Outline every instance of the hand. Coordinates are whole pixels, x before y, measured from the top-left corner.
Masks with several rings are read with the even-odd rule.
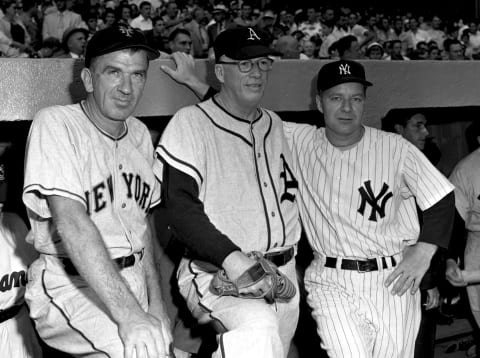
[[[425,305],[425,309],[428,310],[438,307],[440,302],[440,293],[437,287],[434,287],[434,288],[427,290],[427,299]]]
[[[168,57],[173,60],[176,66],[175,69],[168,67],[170,66],[160,65],[161,69],[175,81],[181,84],[189,87],[199,98],[203,98],[203,96],[207,93],[209,86],[205,83],[200,80],[197,76],[195,72],[195,62],[193,57],[189,54],[181,52],[175,52]]]
[[[136,352],[136,358],[162,358],[167,357],[170,353],[170,348],[172,341],[172,337],[168,322],[163,322],[151,315],[142,311],[138,313],[132,313],[123,321],[119,323],[119,334],[124,346],[124,358],[134,358]]]
[[[446,277],[450,284],[456,287],[463,287],[467,285],[467,284],[464,279],[461,271],[456,262],[452,259],[448,259],[446,262]]]
[[[408,246],[403,250],[403,259],[394,270],[387,278],[385,282],[385,286],[388,287],[395,281],[391,292],[394,295],[402,296],[410,287],[411,294],[415,294],[418,289],[422,279],[429,267],[431,259],[437,248],[437,246],[429,243],[422,242],[418,242],[414,245]]]

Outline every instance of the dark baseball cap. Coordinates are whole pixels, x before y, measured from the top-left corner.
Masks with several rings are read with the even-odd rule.
[[[88,30],[84,28],[75,27],[71,27],[67,29],[66,29],[63,35],[62,40],[62,45],[66,47],[68,42],[68,41],[72,35],[78,32],[80,32],[84,34],[86,39],[88,38],[89,32]]]
[[[86,45],[85,66],[89,67],[92,59],[96,57],[117,51],[132,48],[142,49],[146,51],[149,59],[152,60],[159,57],[159,52],[147,45],[146,39],[142,31],[123,24],[116,24],[118,25],[111,26],[96,32]]]
[[[339,84],[351,82],[355,82],[363,84],[365,86],[372,86],[372,83],[366,80],[364,67],[360,63],[350,60],[338,60],[340,61],[331,62],[323,66],[319,71],[317,79],[317,91],[324,91]]]
[[[270,48],[270,35],[263,30],[255,29],[248,27],[235,27],[237,28],[227,29],[219,34],[214,43],[215,61],[219,61],[220,57],[224,55],[235,60],[245,60],[259,57],[276,56],[281,56],[281,54]]]

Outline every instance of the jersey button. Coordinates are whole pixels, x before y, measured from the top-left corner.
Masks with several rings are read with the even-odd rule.
[[[124,169],[123,168],[122,164],[120,164],[119,167],[120,170]]]
[[[126,207],[126,204],[124,203],[122,203],[121,207],[124,208]]]
[[[257,154],[258,158],[261,158],[261,153],[259,153]]]
[[[266,187],[269,185],[265,182],[263,183],[265,188]]]
[[[275,217],[275,212],[272,211],[271,214],[272,217]]]

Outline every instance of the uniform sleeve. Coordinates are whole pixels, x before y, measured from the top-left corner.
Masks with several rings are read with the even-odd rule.
[[[76,148],[79,144],[68,129],[66,124],[60,117],[67,114],[61,112],[57,113],[51,109],[46,109],[39,112],[35,117],[28,138],[26,152],[25,174],[23,194],[23,199],[25,206],[43,218],[51,218],[51,213],[47,203],[47,196],[56,195],[79,201],[86,207],[86,203],[82,184],[82,173],[80,153],[81,148]]]
[[[471,201],[474,195],[472,183],[466,176],[462,165],[457,165],[450,176],[450,180],[455,186],[455,204],[457,211],[462,218],[466,224],[469,217],[472,210],[472,205]]]
[[[206,153],[204,145],[202,143],[205,139],[202,134],[201,121],[197,118],[203,115],[200,110],[195,107],[189,107],[183,109],[176,113],[163,133],[157,147],[156,152],[166,163],[193,178],[196,182],[199,189],[202,187],[205,171],[205,164]]]
[[[210,221],[204,210],[203,204],[198,198],[198,187],[194,179],[190,177],[186,174],[166,164],[164,167],[163,204],[167,210],[168,220],[172,227],[176,238],[186,246],[192,256],[220,267],[224,260],[231,252],[241,250],[229,238],[218,230]]]
[[[405,140],[399,138],[407,146],[406,151],[406,158],[403,164],[402,172],[405,183],[408,188],[409,192],[415,196],[418,205],[423,212],[434,205],[449,193],[453,191],[454,187],[430,162],[416,147]]]

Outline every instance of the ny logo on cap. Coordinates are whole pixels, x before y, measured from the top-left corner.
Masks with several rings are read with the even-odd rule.
[[[255,32],[252,28],[248,28],[249,30],[249,35],[250,35],[248,39],[246,40],[260,40],[260,38]]]
[[[350,68],[348,64],[340,64],[339,67],[339,71],[340,75],[351,75]]]
[[[132,37],[133,33],[134,33],[134,29],[130,27],[119,26],[119,31],[123,34],[128,37]]]

